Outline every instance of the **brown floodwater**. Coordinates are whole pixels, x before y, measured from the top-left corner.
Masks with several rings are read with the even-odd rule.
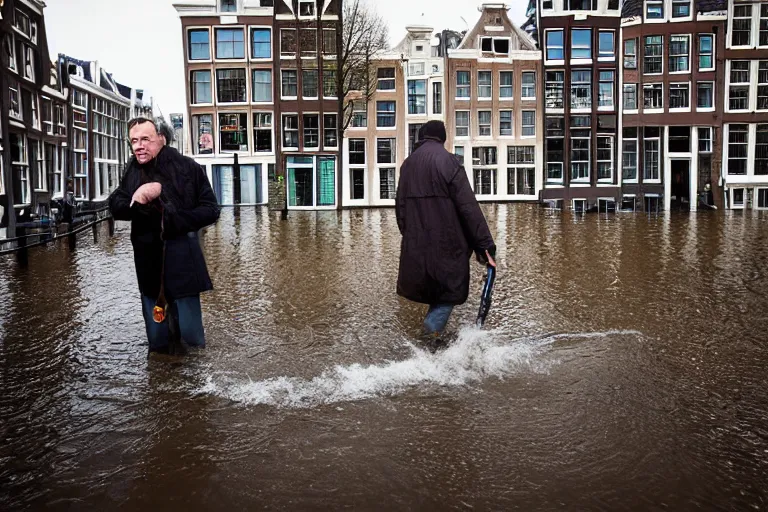
[[[287,221],[260,208],[224,211],[218,224],[205,232],[202,241],[216,289],[202,298],[208,348],[185,358],[147,358],[127,224],[120,224],[113,239],[102,226],[98,243],[84,232],[73,252],[66,245],[31,250],[26,268],[11,257],[0,258],[0,510],[455,510],[767,510],[768,501],[768,214],[750,212],[649,215],[551,213],[532,205],[483,206],[497,242],[499,267],[493,306],[484,330],[472,327],[482,284],[482,268],[474,263],[470,301],[457,309],[448,327],[454,339],[449,348],[432,355],[416,342],[424,307],[398,298],[395,291],[400,239],[393,210],[291,213]]]

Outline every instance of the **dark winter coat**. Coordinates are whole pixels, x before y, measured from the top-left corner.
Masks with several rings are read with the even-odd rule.
[[[202,167],[193,160],[180,154],[176,149],[166,146],[158,154],[156,158],[141,166],[134,158],[130,161],[120,187],[110,195],[109,204],[112,215],[117,220],[131,221],[131,239],[134,251],[134,258],[140,293],[153,298],[158,298],[160,289],[163,243],[161,236],[161,219],[164,227],[163,236],[166,240],[165,295],[168,300],[192,296],[213,288],[196,232],[219,218],[219,209],[216,198]],[[136,203],[130,206],[133,194],[141,185],[150,182],[159,182],[162,186],[161,196],[147,206]]]
[[[429,304],[463,304],[468,298],[470,272],[469,261],[473,251],[484,261],[486,249],[493,257],[495,246],[490,231],[472,190],[465,171],[458,158],[448,152],[438,140],[427,139],[422,141],[402,165],[396,198],[396,216],[402,237],[399,273],[397,287],[398,294],[412,301]]]

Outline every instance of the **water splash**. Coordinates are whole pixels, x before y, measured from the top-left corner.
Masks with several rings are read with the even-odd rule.
[[[472,327],[461,329],[457,339],[445,349],[434,354],[411,345],[412,355],[409,359],[368,366],[357,364],[336,367],[310,380],[284,376],[258,381],[236,379],[229,376],[208,376],[199,393],[214,395],[246,405],[266,405],[290,408],[307,408],[334,403],[354,401],[379,396],[393,396],[419,385],[462,386],[480,382],[489,378],[500,378],[525,372],[546,373],[555,362],[538,357],[545,347],[565,337],[570,339],[604,337],[616,334],[640,334],[635,332],[614,331],[595,333],[557,334],[542,337],[517,339],[512,341],[497,331],[480,330]]]

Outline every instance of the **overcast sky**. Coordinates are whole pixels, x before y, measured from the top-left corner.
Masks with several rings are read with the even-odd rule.
[[[166,117],[173,112],[184,112],[185,102],[182,35],[178,16],[170,0],[46,0],[45,18],[49,49],[53,61],[60,52],[82,60],[98,60],[104,69],[112,74],[117,81],[130,87],[141,88],[154,98],[156,115],[159,108]],[[470,0],[387,0],[375,3],[377,11],[390,23],[390,43],[397,44],[405,34],[405,26],[412,24],[430,25],[437,30],[447,28],[462,30],[475,24],[479,16],[477,8],[482,2]],[[523,22],[528,0],[509,0],[511,19],[519,25]]]

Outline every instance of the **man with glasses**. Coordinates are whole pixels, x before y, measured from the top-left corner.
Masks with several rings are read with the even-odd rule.
[[[131,239],[134,251],[134,258],[150,352],[170,353],[177,344],[171,344],[171,336],[179,337],[187,346],[204,347],[205,341],[200,302],[200,293],[213,288],[197,235],[199,230],[216,222],[219,216],[217,201],[203,168],[193,160],[180,154],[175,148],[166,145],[173,134],[162,123],[139,117],[128,122],[129,138],[134,157],[128,163],[121,186],[109,196],[110,211],[116,220],[131,221]]]

